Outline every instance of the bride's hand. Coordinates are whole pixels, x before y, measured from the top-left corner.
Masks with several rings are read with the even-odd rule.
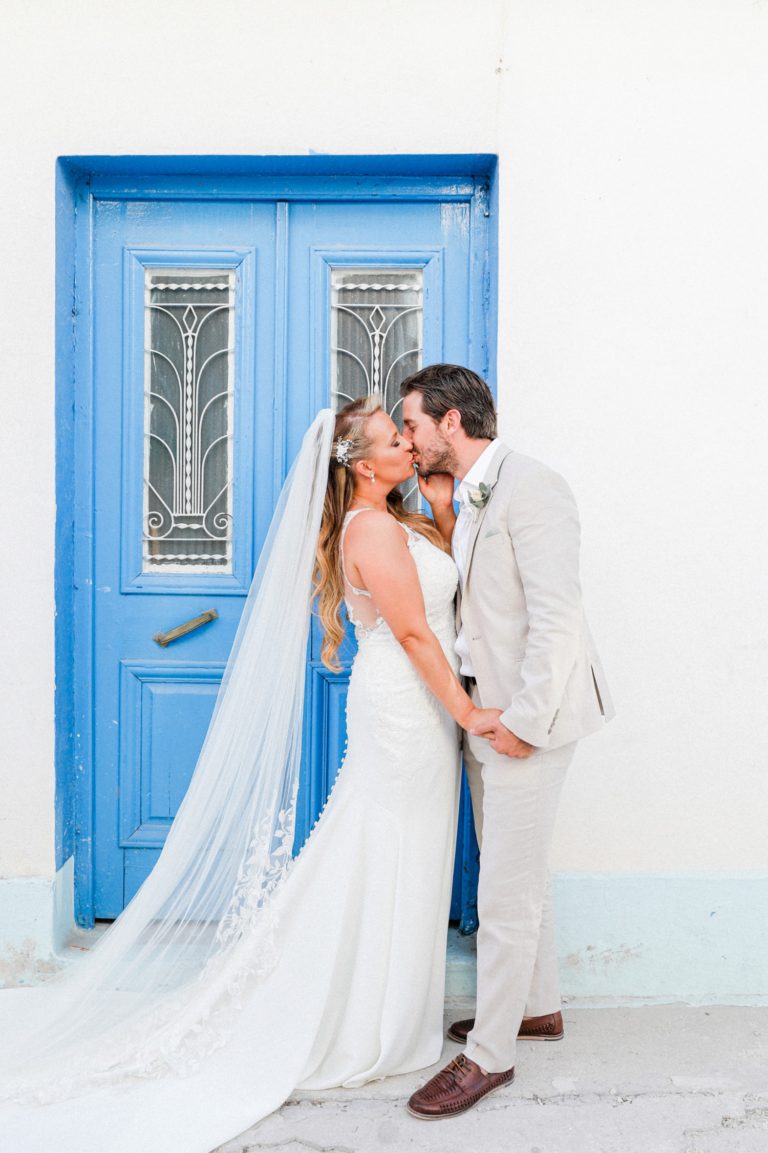
[[[467,717],[462,723],[462,728],[469,732],[486,729],[494,726],[498,719],[502,714],[502,710],[490,708],[481,708],[473,707]]]

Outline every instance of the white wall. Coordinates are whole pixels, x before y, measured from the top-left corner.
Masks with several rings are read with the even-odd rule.
[[[541,5],[514,3],[507,31],[499,138],[504,180],[500,363],[504,428],[515,441],[563,469],[580,498],[584,530],[583,573],[590,612],[620,712],[604,739],[584,741],[559,822],[557,867],[590,870],[711,871],[768,867],[768,693],[766,413],[768,409],[768,147],[768,5],[736,0],[609,0]]]
[[[50,876],[53,870],[53,372],[54,158],[69,154],[498,152],[501,159],[499,393],[503,434],[518,448],[546,460],[567,475],[580,501],[584,531],[583,573],[590,619],[610,677],[620,715],[605,734],[583,743],[568,786],[554,855],[557,869],[618,873],[735,873],[768,869],[765,828],[768,751],[765,484],[768,317],[768,149],[768,3],[751,0],[417,0],[267,0],[75,2],[4,0],[0,74],[5,119],[0,244],[5,266],[0,313],[4,410],[0,438],[4,555],[0,578],[3,619],[0,875]]]

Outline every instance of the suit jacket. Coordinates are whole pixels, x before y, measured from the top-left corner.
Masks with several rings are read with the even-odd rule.
[[[615,713],[604,675],[583,611],[579,574],[580,528],[575,500],[565,481],[547,466],[500,443],[484,482],[492,489],[487,505],[475,512],[468,540],[465,582],[457,603],[457,625],[464,628],[482,705],[503,709],[501,722],[519,737],[539,748],[556,748],[600,729]]]

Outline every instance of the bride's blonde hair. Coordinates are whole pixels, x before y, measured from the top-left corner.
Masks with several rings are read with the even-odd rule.
[[[318,604],[318,615],[324,631],[321,659],[330,670],[339,671],[341,666],[336,655],[344,636],[344,626],[340,613],[344,592],[340,544],[344,521],[355,493],[355,476],[352,466],[369,455],[374,444],[366,432],[369,417],[383,408],[376,394],[353,401],[337,413],[317,551],[317,568],[315,576],[315,593]],[[424,515],[407,510],[401,493],[394,488],[386,497],[388,512],[399,521],[407,524],[440,548],[446,550],[443,539],[431,520]],[[344,442],[338,456],[337,449],[338,442]]]

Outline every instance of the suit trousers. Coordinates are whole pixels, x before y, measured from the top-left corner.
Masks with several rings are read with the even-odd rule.
[[[549,851],[562,787],[577,741],[552,750],[539,750],[526,759],[509,758],[495,752],[486,741],[471,737],[465,744],[465,762],[472,799],[475,826],[480,847],[480,870],[478,891],[477,990],[475,1026],[468,1036],[466,1055],[488,1072],[499,1072],[514,1067],[517,1035],[523,1017],[546,1015],[561,1010],[558,967],[548,863]]]

